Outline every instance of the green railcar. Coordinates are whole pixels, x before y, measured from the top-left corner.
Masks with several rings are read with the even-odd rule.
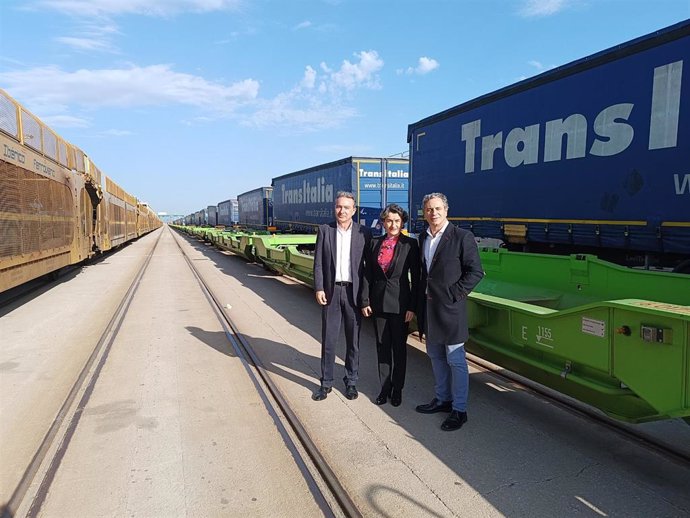
[[[586,255],[562,256],[513,252],[504,249],[484,248],[479,251],[486,275],[469,297],[468,311],[471,338],[466,345],[468,351],[480,357],[595,407],[615,418],[630,422],[642,422],[670,418],[690,418],[690,275],[626,268]],[[313,286],[313,251],[316,235],[276,235],[236,232],[222,233],[221,246],[251,261],[258,260],[271,269]]]

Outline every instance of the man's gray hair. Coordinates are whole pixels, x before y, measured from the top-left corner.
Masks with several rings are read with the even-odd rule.
[[[336,195],[335,200],[336,200],[343,197],[347,198],[352,199],[356,207],[356,200],[355,196],[352,192],[346,191],[338,191]]]
[[[422,206],[424,207],[427,203],[427,202],[433,198],[437,198],[441,200],[446,210],[449,208],[448,201],[447,197],[442,193],[438,192],[434,192],[428,194],[424,196]]]

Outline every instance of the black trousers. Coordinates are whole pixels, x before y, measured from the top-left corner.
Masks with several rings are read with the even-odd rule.
[[[345,286],[335,285],[332,299],[326,306],[322,306],[322,314],[321,385],[327,387],[333,387],[335,356],[341,327],[344,327],[346,341],[345,372],[344,381],[346,385],[355,385],[358,379],[359,351],[359,340],[362,316],[359,310],[355,305],[352,284]]]
[[[398,390],[402,389],[404,385],[406,372],[408,323],[405,322],[405,314],[382,313],[374,315],[374,323],[377,345],[377,354],[379,366],[379,377],[383,385],[389,377],[393,387]],[[388,374],[382,372],[381,365],[388,365]]]

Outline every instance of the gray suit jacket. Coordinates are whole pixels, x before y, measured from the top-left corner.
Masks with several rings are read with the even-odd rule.
[[[314,278],[314,291],[324,291],[329,305],[332,299],[335,284],[336,270],[337,230],[335,222],[318,226],[313,274]],[[351,269],[350,273],[353,284],[353,292],[356,304],[361,289],[360,282],[364,274],[364,249],[372,237],[369,229],[358,224],[353,221],[352,226],[350,257]]]

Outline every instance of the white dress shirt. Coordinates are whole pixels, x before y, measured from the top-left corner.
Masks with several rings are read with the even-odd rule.
[[[427,232],[428,236],[424,243],[424,255],[427,271],[428,272],[430,268],[432,261],[441,238],[449,223],[449,221],[446,221],[442,228],[434,236],[429,228],[427,228]]]
[[[336,224],[337,235],[336,252],[336,273],[335,282],[352,282],[351,273],[350,255],[352,230],[353,227],[352,222],[347,230],[342,230],[339,225]]]

